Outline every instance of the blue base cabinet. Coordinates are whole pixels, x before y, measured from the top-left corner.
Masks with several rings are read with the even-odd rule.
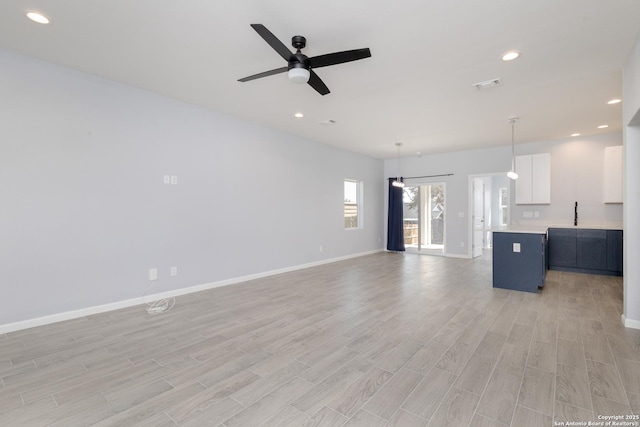
[[[576,267],[581,269],[600,270],[607,270],[607,253],[606,249],[607,243],[607,230],[577,229],[576,248]]]
[[[571,229],[555,228],[548,230],[550,247],[549,248],[549,266],[577,268],[577,229]]]
[[[593,274],[614,275],[622,276],[623,230],[551,228],[548,231],[549,249],[549,269],[555,270]]]
[[[606,253],[607,251],[607,271],[609,271],[616,275],[622,276],[623,268],[623,230],[607,230]]]
[[[543,287],[547,268],[546,234],[530,233],[493,232],[493,287],[536,293],[539,287]]]

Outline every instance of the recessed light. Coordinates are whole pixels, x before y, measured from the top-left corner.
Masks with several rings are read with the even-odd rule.
[[[40,13],[36,12],[28,12],[27,11],[26,16],[33,21],[42,24],[47,24],[51,21],[48,18]]]
[[[608,125],[602,125],[598,126],[598,129],[601,129],[608,128]]]
[[[298,112],[293,115],[297,118],[301,118],[304,117],[304,114],[300,112]]]
[[[621,99],[613,99],[609,101],[608,102],[607,104],[611,105],[620,103],[621,101]]]
[[[571,137],[576,137],[582,135],[579,133],[575,133],[571,134]]]
[[[516,59],[520,56],[520,52],[515,50],[514,50],[506,52],[502,56],[502,60],[505,61],[511,61]]]

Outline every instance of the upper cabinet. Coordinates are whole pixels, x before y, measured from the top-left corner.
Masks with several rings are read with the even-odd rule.
[[[515,182],[516,204],[550,204],[550,170],[550,153],[544,153],[531,155],[515,156],[516,171],[519,176]]]
[[[623,201],[622,185],[623,167],[623,146],[611,146],[605,147],[604,154],[604,203],[622,203]]]

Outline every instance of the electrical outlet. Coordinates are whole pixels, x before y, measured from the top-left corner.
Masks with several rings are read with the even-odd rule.
[[[149,271],[149,279],[150,281],[154,281],[158,279],[158,269],[156,268],[150,268]]]
[[[541,217],[540,216],[540,212],[539,211],[535,211],[534,213],[534,217],[537,218]]]
[[[459,213],[458,211],[458,217],[460,218],[464,218],[464,212],[460,211]]]
[[[521,251],[521,244],[519,243],[513,243],[513,252],[516,253],[520,253]]]
[[[464,248],[465,246],[465,244],[462,240],[460,243],[460,247]]]
[[[178,180],[177,176],[171,176],[170,179],[171,184],[173,185],[177,185],[178,181]]]
[[[171,177],[168,175],[164,175],[163,178],[163,183],[166,184],[170,184],[171,181]]]
[[[529,211],[524,211],[523,213],[523,217],[526,218],[533,218],[533,212]]]
[[[177,266],[174,266],[170,268],[170,276],[177,276],[178,272],[178,270]]]

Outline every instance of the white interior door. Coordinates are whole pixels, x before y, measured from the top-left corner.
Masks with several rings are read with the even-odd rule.
[[[473,211],[472,256],[475,257],[482,255],[484,244],[484,186],[482,179],[478,178],[473,178],[473,202],[474,200]]]

